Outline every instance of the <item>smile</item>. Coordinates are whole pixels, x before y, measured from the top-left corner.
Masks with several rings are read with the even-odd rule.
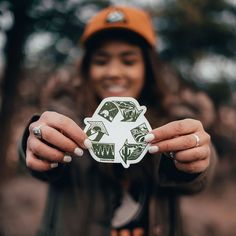
[[[127,88],[125,86],[117,85],[108,85],[110,86],[106,86],[105,88],[107,92],[114,93],[121,93],[127,91]]]

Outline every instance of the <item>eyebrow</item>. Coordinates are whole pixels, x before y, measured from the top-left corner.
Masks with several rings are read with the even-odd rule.
[[[136,51],[132,50],[126,50],[128,51],[124,50],[126,51],[120,53],[119,55],[122,56],[132,56],[134,55],[135,56],[140,54]],[[111,54],[103,50],[97,50],[94,54],[94,56],[108,56]]]

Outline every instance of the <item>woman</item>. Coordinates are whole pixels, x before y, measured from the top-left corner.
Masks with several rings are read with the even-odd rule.
[[[157,78],[158,71],[154,47],[156,40],[151,22],[147,14],[143,10],[127,7],[115,6],[105,9],[92,18],[86,26],[82,39],[82,43],[85,49],[85,53],[81,63],[82,84],[76,93],[70,92],[75,97],[67,104],[74,104],[71,108],[67,106],[69,112],[60,113],[62,107],[57,105],[61,93],[56,93],[49,108],[56,111],[46,111],[40,116],[34,116],[23,136],[21,148],[21,156],[33,175],[50,183],[47,205],[39,235],[77,235],[88,236],[92,235],[103,236],[109,235],[116,236],[135,235],[183,235],[178,208],[178,195],[201,191],[208,182],[214,169],[215,157],[214,152],[211,147],[210,138],[199,121],[192,119],[184,119],[164,124],[166,120],[165,113],[162,102],[165,96],[165,86],[161,79]],[[125,169],[118,164],[103,164],[95,162],[89,155],[87,149],[91,148],[91,142],[83,131],[83,118],[91,116],[102,99],[111,96],[127,96],[136,98],[140,104],[148,106],[146,116],[154,129],[144,138],[150,145],[149,152],[141,162]]]

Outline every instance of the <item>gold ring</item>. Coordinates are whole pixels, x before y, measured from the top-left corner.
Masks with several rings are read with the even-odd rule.
[[[195,147],[198,147],[200,144],[200,139],[198,135],[194,134],[193,135],[196,141]]]

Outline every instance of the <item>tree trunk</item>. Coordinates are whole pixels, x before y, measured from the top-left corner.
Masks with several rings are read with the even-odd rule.
[[[0,184],[3,180],[7,173],[6,164],[6,159],[7,149],[10,141],[11,127],[11,121],[16,111],[14,104],[16,99],[18,95],[17,91],[20,79],[21,64],[23,60],[23,50],[24,44],[27,34],[27,10],[30,4],[30,0],[26,0],[20,1],[16,0],[12,2],[14,19],[14,24],[11,29],[7,33],[7,42],[5,50],[6,60],[6,64],[1,86],[1,99],[0,122],[0,174],[1,172]]]

